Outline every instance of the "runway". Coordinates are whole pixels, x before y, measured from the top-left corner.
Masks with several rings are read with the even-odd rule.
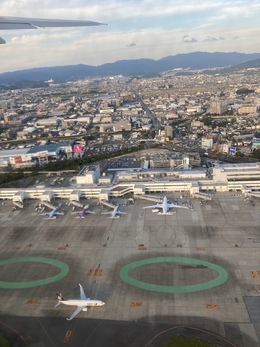
[[[53,220],[46,220],[34,211],[34,200],[23,209],[12,212],[10,202],[5,202],[0,211],[1,230],[0,239],[1,258],[0,295],[1,314],[0,327],[19,346],[73,346],[160,346],[172,336],[177,334],[198,335],[221,346],[254,347],[260,344],[260,269],[259,258],[260,236],[259,232],[260,210],[260,201],[254,199],[254,205],[231,193],[216,193],[212,201],[192,200],[193,210],[180,209],[172,215],[162,216],[141,208],[150,204],[141,199],[132,204],[127,204],[127,199],[116,199],[121,211],[128,213],[116,220],[100,214],[101,210],[95,199],[86,201],[96,213],[80,219],[71,214],[71,209],[63,203],[65,215]],[[54,309],[57,291],[69,299],[79,298],[79,282],[89,298],[105,301],[105,306],[89,308],[87,312],[82,312],[71,322],[66,321],[75,308],[62,305]],[[168,199],[180,198],[179,194],[167,193]],[[128,280],[121,276],[125,268]]]

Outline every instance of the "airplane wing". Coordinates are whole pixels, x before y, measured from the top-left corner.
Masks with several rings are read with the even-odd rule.
[[[84,214],[96,214],[96,212],[88,210],[84,212],[86,213]],[[78,215],[82,213],[82,211],[73,211],[75,212],[71,212],[71,214],[78,214]]]
[[[0,17],[0,30],[12,30],[29,29],[33,29],[51,27],[65,27],[88,26],[94,26],[105,25],[107,24],[92,21],[80,20],[73,20],[53,19],[33,18],[11,17]],[[7,43],[1,37],[0,39],[0,44]]]
[[[117,211],[117,214],[128,214],[125,212]]]
[[[53,19],[33,18],[11,17],[0,17],[0,30],[4,30],[31,29],[36,29],[39,27],[43,28],[50,27],[66,27],[87,26],[94,26],[105,25],[107,24],[92,21],[80,20],[73,20]]]
[[[58,306],[63,302],[59,301],[58,302],[54,307],[55,308]]]
[[[88,210],[84,212],[86,213],[84,214],[96,214],[96,212]],[[79,212],[75,212],[76,215],[76,213],[79,214],[83,212],[81,211],[77,211]],[[72,212],[72,214],[73,214],[73,213]]]
[[[76,310],[71,316],[70,318],[65,318],[69,321],[72,320],[77,315],[84,309],[86,310],[88,308],[85,306],[79,306]]]
[[[86,296],[83,288],[81,284],[79,284],[80,288],[80,299],[83,300],[88,300],[91,298],[86,298]]]
[[[155,204],[157,205],[152,205],[143,207],[143,209],[152,208],[162,208],[162,205],[160,204]]]
[[[105,215],[106,214],[111,214],[113,212],[102,212],[101,214]]]
[[[172,203],[168,203],[167,206],[169,208],[183,208],[188,209],[188,207],[186,206],[177,205]]]

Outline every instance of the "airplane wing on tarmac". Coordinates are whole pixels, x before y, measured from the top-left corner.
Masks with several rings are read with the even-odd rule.
[[[65,318],[69,321],[76,317],[84,308],[86,310],[87,309],[86,306],[79,306],[72,315],[68,318]]]

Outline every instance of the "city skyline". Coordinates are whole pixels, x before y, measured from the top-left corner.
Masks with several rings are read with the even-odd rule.
[[[8,44],[0,46],[1,54],[1,62],[0,73],[36,67],[83,64],[95,66],[120,60],[129,59],[151,58],[156,60],[166,56],[197,51],[214,52],[218,51],[223,52],[259,53],[260,49],[258,41],[260,30],[258,23],[260,11],[260,1],[237,0],[212,2],[208,0],[202,1],[199,6],[195,0],[188,0],[184,3],[180,1],[167,1],[167,6],[161,7],[158,1],[153,0],[141,1],[133,0],[125,1],[119,0],[95,1],[71,0],[65,4],[60,0],[54,2],[49,0],[41,1],[37,0],[31,1],[26,0],[18,4],[13,0],[0,0],[2,15],[24,17],[92,20],[108,24],[108,26],[59,29],[55,28],[41,29],[36,30],[2,31],[0,35]]]

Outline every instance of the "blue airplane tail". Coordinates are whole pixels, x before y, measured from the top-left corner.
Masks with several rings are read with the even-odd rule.
[[[61,293],[56,293],[58,300],[62,301],[66,300],[65,299],[62,295]]]

